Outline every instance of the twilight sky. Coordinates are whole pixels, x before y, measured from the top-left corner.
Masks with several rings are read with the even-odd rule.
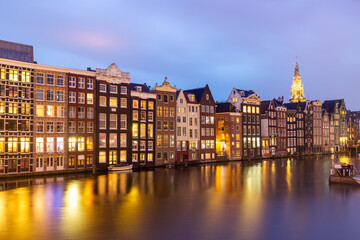
[[[62,0],[54,1],[26,0],[2,1],[0,19],[2,23],[0,39],[34,45],[35,61],[42,64],[81,69],[89,67],[105,68],[113,62],[119,66],[120,70],[130,72],[132,82],[145,83],[154,86],[156,82],[161,83],[166,75],[172,84],[182,89],[201,87],[208,83],[217,102],[226,100],[232,88],[254,89],[264,101],[281,95],[289,99],[295,61],[298,56],[303,85],[308,100],[345,98],[348,109],[360,110],[360,82],[358,78],[360,74],[360,2],[356,0],[288,0],[199,0],[166,1],[156,0],[141,1],[135,0]]]

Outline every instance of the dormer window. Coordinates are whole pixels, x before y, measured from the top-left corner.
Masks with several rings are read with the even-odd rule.
[[[190,95],[190,97],[189,95],[190,101],[194,102],[195,100],[195,96],[194,95]]]
[[[136,91],[138,92],[142,92],[142,90],[141,86],[136,86]]]
[[[244,91],[241,91],[240,95],[242,96],[246,96],[245,95]]]

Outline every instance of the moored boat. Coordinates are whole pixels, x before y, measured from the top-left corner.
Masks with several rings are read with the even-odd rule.
[[[359,185],[360,183],[360,175],[357,175],[352,178],[355,180]]]
[[[130,165],[121,165],[123,166],[112,165],[108,166],[108,171],[125,171],[132,170],[133,166],[132,164]]]

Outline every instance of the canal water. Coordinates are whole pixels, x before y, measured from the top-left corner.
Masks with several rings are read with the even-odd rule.
[[[280,159],[255,162],[234,162],[222,164],[199,165],[186,168],[162,168],[146,171],[90,176],[85,175],[62,177],[57,176],[44,178],[15,180],[0,183],[0,207],[0,239],[169,239],[173,240],[198,239],[278,239],[356,239],[360,234],[360,187],[332,184],[328,184],[329,170],[332,161],[349,161],[348,157],[326,156],[324,157],[309,157],[301,159]],[[359,166],[360,160],[353,158],[352,162]]]

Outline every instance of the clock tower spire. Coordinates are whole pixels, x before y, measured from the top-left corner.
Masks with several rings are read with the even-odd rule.
[[[291,93],[290,102],[305,102],[306,99],[304,93],[303,86],[301,80],[299,65],[297,61],[296,62],[294,73],[293,82],[291,89]]]

